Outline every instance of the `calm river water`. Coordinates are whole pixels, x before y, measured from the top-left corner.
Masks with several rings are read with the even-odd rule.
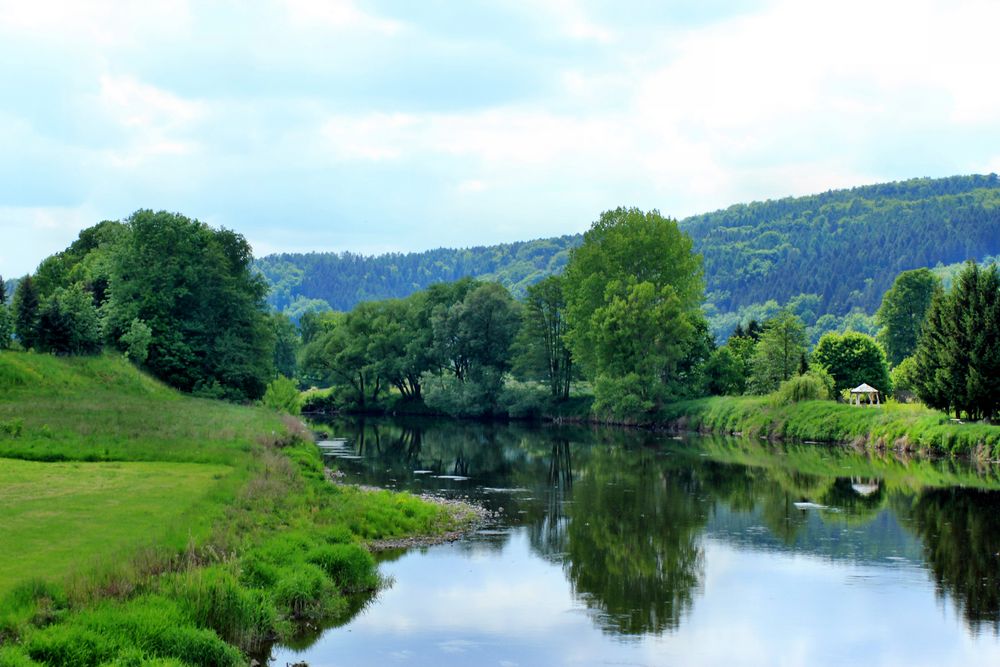
[[[627,430],[419,421],[354,420],[331,423],[330,433],[349,442],[330,455],[349,481],[474,500],[500,512],[503,519],[458,542],[386,555],[380,569],[395,582],[362,605],[349,621],[291,647],[276,647],[272,665],[306,661],[310,666],[407,665],[999,665],[1000,659],[1000,471],[997,467],[873,457],[817,445],[774,446],[761,441],[699,437],[677,438]]]

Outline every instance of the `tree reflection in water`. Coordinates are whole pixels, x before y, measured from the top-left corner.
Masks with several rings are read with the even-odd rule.
[[[924,558],[942,594],[953,600],[973,630],[985,624],[1000,632],[1000,493],[960,487],[980,485],[1000,486],[995,470],[974,471],[954,462],[937,463],[878,459],[838,449],[792,445],[780,447],[754,441],[711,438],[678,443],[653,434],[622,430],[524,426],[425,420],[400,421],[348,419],[330,425],[336,436],[347,437],[359,460],[340,462],[355,469],[363,483],[417,490],[437,489],[476,499],[503,513],[507,527],[524,527],[533,550],[551,562],[561,564],[576,596],[589,608],[605,632],[629,635],[658,634],[677,628],[693,605],[704,579],[705,550],[701,539],[714,517],[729,522],[715,536],[743,548],[779,548],[829,559],[845,558],[883,566],[907,539],[916,558],[920,550],[904,532],[909,530],[921,541]],[[459,475],[470,479],[428,486],[431,475]],[[502,549],[508,537],[498,534],[475,548]],[[763,523],[767,533],[746,530],[740,521]]]
[[[698,538],[706,522],[710,508],[694,470],[671,468],[648,451],[635,452],[617,448],[594,450],[585,469],[576,482],[568,532],[568,559],[564,565],[575,593],[591,608],[599,611],[598,617],[605,630],[627,634],[661,633],[677,627],[682,617],[691,607],[702,578],[704,553]]]
[[[923,542],[925,557],[931,568],[939,592],[952,597],[972,631],[977,631],[984,625],[992,628],[994,633],[1000,633],[1000,493],[962,488],[930,489],[910,499],[907,509],[913,520],[913,526]]]

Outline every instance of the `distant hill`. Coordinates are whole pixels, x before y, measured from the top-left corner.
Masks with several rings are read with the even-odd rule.
[[[704,257],[709,313],[733,314],[773,300],[781,305],[807,294],[812,316],[844,316],[852,312],[872,313],[900,270],[954,263],[1000,253],[1000,178],[992,174],[931,179],[925,178],[832,191],[816,195],[734,205],[726,209],[684,219],[680,223]],[[462,249],[437,249],[424,252],[367,257],[350,253],[278,254],[259,259],[256,264],[272,284],[271,305],[292,313],[324,304],[343,311],[364,300],[404,296],[433,283],[471,276],[498,280],[520,295],[533,282],[566,266],[570,249],[580,243],[581,235]]]

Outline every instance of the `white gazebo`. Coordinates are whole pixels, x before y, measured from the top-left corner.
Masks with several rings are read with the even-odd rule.
[[[863,397],[867,399],[866,401],[868,405],[880,405],[880,392],[876,389],[866,383],[863,383],[857,387],[850,390],[851,404],[857,405],[861,406]]]

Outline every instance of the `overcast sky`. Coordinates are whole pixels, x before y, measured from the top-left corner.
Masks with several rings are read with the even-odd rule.
[[[603,209],[634,204],[679,217],[740,202],[911,177],[1000,171],[1000,59],[995,32],[1000,22],[1000,2],[838,0],[834,2],[525,0],[508,2],[319,0],[144,2],[0,0],[0,275],[21,275],[101,219],[122,219],[138,208],[167,209],[242,232],[260,255],[278,251],[349,250],[367,253],[493,243],[584,231]]]

